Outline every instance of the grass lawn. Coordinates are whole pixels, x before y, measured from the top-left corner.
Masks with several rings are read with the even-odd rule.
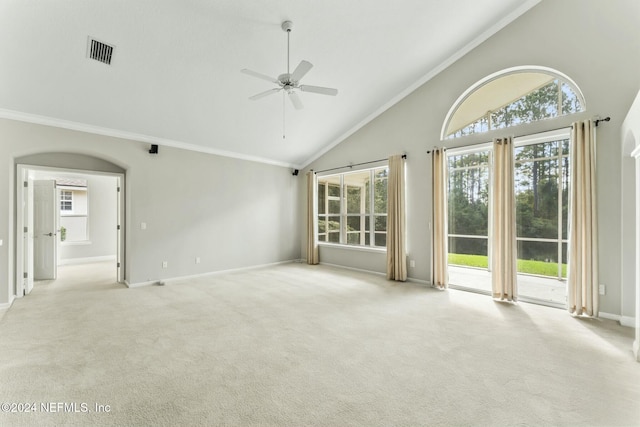
[[[517,271],[521,273],[557,277],[557,263],[517,259]],[[448,260],[449,264],[463,266],[471,267],[488,268],[488,256],[474,255],[448,253]],[[562,264],[562,277],[566,277],[566,264]]]

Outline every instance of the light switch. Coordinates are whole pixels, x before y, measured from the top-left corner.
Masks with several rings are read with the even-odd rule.
[[[3,244],[3,240],[1,238],[0,240],[0,246],[4,245]]]
[[[140,226],[141,230],[146,230],[147,226],[146,222],[141,222]]]

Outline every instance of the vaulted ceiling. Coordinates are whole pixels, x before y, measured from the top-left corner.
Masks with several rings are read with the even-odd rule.
[[[100,0],[0,0],[0,117],[11,118],[288,166],[302,166],[349,135],[456,59],[536,4],[538,0],[348,0]],[[304,92],[299,94],[305,109],[296,110],[281,92],[255,101],[248,97],[274,87],[272,83],[240,73],[243,67],[274,77],[286,72],[287,37],[280,27],[284,20],[293,20],[290,55],[292,69],[303,59],[314,64],[302,83],[339,89],[336,97]],[[89,37],[115,46],[110,66],[86,57]]]

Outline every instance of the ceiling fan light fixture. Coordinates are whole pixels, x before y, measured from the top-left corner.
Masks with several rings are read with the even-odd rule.
[[[293,22],[288,20],[281,23],[281,29],[287,33],[287,72],[279,75],[276,79],[264,74],[247,69],[242,69],[241,72],[250,76],[275,83],[278,87],[249,97],[250,100],[257,100],[271,94],[283,90],[290,94],[295,94],[295,97],[289,97],[292,103],[296,109],[303,109],[302,102],[294,90],[299,90],[304,92],[308,92],[325,95],[336,96],[338,91],[333,88],[327,88],[316,86],[308,86],[300,85],[300,80],[310,71],[313,66],[309,61],[302,60],[292,73],[290,70],[289,45],[289,37],[293,27]]]

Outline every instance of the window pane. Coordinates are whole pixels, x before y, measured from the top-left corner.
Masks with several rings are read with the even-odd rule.
[[[340,214],[340,199],[338,198],[339,199],[335,200],[330,199],[328,202],[328,213],[331,214]]]
[[[381,231],[386,231],[387,229],[387,217],[385,216],[376,216],[375,219],[375,230],[376,232]]]
[[[339,177],[337,177],[337,179],[338,183],[333,183],[328,185],[328,195],[331,197],[339,197],[340,195]]]
[[[515,166],[516,218],[518,237],[547,238],[558,238],[558,193],[557,160],[541,160],[518,163]]]
[[[517,242],[517,251],[518,263],[517,271],[522,273],[554,277],[558,277],[558,244],[554,242],[520,241]],[[566,270],[566,264],[562,267]]]
[[[558,82],[554,81],[543,87],[524,96],[518,100],[494,112],[491,116],[492,129],[504,128],[521,124],[558,116]]]
[[[338,242],[339,240],[340,220],[339,222],[340,216],[318,216],[318,233],[319,241],[333,241]],[[337,236],[337,240],[335,240],[335,236]]]
[[[325,197],[326,199],[326,188],[324,184],[319,182],[318,185],[317,197],[318,211],[319,214],[325,214],[326,212]]]
[[[363,197],[364,188],[362,188],[351,186],[345,186],[345,197],[347,213],[351,214],[364,212],[365,197]]]
[[[528,145],[517,147],[514,150],[515,161],[531,160],[535,159],[551,157],[556,157],[558,154],[558,141],[550,141],[541,143]]]
[[[368,188],[368,184],[370,179],[370,174],[369,170],[352,173],[344,174],[344,194],[346,201],[346,213],[364,213],[366,210],[366,192]]]
[[[358,245],[362,244],[361,243],[361,237],[363,237],[363,233],[357,232],[353,233],[347,233],[347,244]]]
[[[449,248],[448,252],[451,254],[455,254],[478,255],[486,257],[488,256],[488,238],[477,238],[455,237],[449,237]]]
[[[375,246],[380,247],[386,247],[386,233],[380,233],[376,232],[375,235]]]
[[[449,237],[448,241],[449,245],[448,252],[449,263],[453,265],[459,265],[471,267],[488,268],[488,238],[473,238]]]
[[[450,234],[483,235],[488,235],[488,213],[489,171],[487,166],[471,166],[464,168],[451,170],[449,174],[448,193],[448,225]],[[464,158],[453,160],[460,168],[467,160],[471,163],[479,161],[476,156],[470,155],[466,161]]]
[[[361,226],[361,217],[359,216],[347,216],[347,232],[354,231],[360,231]],[[365,224],[363,223],[362,223],[363,226]]]
[[[569,114],[578,112],[583,110],[583,109],[577,96],[573,90],[566,83],[562,83],[562,114]]]
[[[374,209],[374,213],[387,213],[387,179],[375,179]]]

